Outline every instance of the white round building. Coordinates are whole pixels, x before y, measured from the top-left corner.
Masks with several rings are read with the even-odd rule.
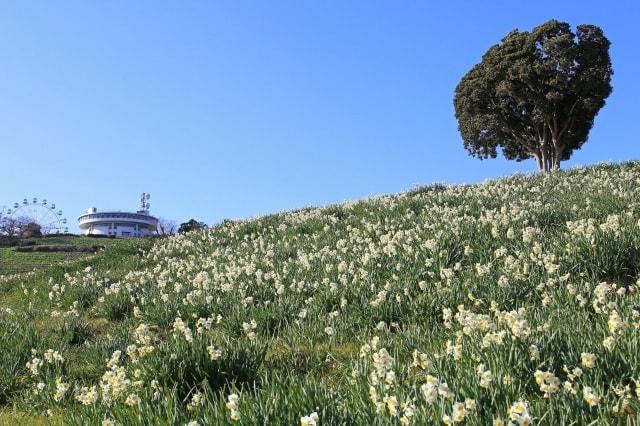
[[[112,210],[108,211],[100,212],[94,207],[88,209],[87,213],[78,217],[78,225],[85,235],[101,235],[119,237],[143,237],[153,235],[157,232],[158,219],[149,214],[149,209],[148,196],[143,193],[142,209],[136,212],[116,211]]]

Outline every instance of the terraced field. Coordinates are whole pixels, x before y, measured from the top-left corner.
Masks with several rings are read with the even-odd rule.
[[[38,270],[45,269],[63,262],[71,262],[90,255],[86,253],[60,252],[41,253],[39,252],[30,253],[16,252],[13,247],[0,247],[0,275],[18,274]],[[86,246],[99,245],[108,246],[114,243],[114,240],[97,238],[69,236],[56,236],[43,238],[33,239],[37,245],[73,245]]]

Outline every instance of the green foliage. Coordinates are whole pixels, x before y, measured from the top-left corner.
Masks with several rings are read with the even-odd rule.
[[[21,377],[24,372],[24,365],[28,361],[31,349],[36,343],[36,339],[35,330],[31,327],[25,321],[21,321],[17,318],[11,318],[0,316],[0,337],[2,347],[0,351],[0,381],[0,406],[7,404],[11,396],[17,393],[21,388],[23,384]]]
[[[535,157],[541,172],[559,169],[561,161],[566,160],[586,142],[596,115],[613,89],[610,83],[613,72],[608,51],[610,43],[599,27],[592,25],[578,25],[574,34],[568,23],[551,20],[527,32],[513,31],[506,35],[499,44],[493,46],[484,54],[481,62],[473,67],[462,79],[456,88],[454,102],[459,128],[465,147],[471,155],[483,159],[496,157],[499,147],[506,158],[520,161]]]
[[[33,222],[29,222],[21,226],[20,231],[20,237],[23,238],[42,237],[41,226],[37,223]]]
[[[180,224],[178,231],[179,234],[181,234],[189,232],[196,230],[206,229],[208,227],[207,226],[204,222],[200,222],[194,219],[191,219],[188,221]]]
[[[260,380],[259,371],[265,356],[266,350],[265,345],[253,345],[238,341],[228,339],[219,345],[214,345],[223,352],[219,359],[212,360],[207,348],[215,343],[210,340],[197,340],[192,343],[179,339],[171,344],[162,345],[148,357],[143,366],[143,371],[147,377],[152,377],[159,381],[161,386],[174,389],[176,396],[184,400],[196,389],[210,389],[214,391],[223,390],[227,391],[233,387],[252,386]]]

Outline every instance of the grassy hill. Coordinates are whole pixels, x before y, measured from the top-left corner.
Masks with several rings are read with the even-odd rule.
[[[69,252],[41,252],[25,253],[17,252],[14,247],[4,247],[0,246],[0,276],[5,275],[25,273],[49,268],[62,262],[72,262],[75,260],[87,257],[87,253]],[[36,238],[32,238],[25,241],[37,246],[49,245],[66,246],[64,245],[87,246],[99,245],[107,247],[113,244],[116,240],[73,235],[58,235]]]
[[[518,176],[471,186],[429,186],[406,193],[321,208],[311,208],[240,222],[228,222],[211,230],[155,241],[121,241],[93,257],[18,278],[0,279],[0,372],[1,423],[18,419],[65,424],[271,424],[471,424],[638,424],[640,364],[640,302],[637,290],[640,266],[640,162],[577,169],[548,176]]]

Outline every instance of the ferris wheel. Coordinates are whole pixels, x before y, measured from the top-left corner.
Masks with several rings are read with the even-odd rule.
[[[62,210],[58,209],[55,203],[51,203],[44,199],[40,201],[35,197],[31,199],[24,198],[21,202],[15,202],[12,208],[7,209],[4,214],[16,220],[34,222],[40,225],[42,234],[68,233],[67,220],[63,215]]]

